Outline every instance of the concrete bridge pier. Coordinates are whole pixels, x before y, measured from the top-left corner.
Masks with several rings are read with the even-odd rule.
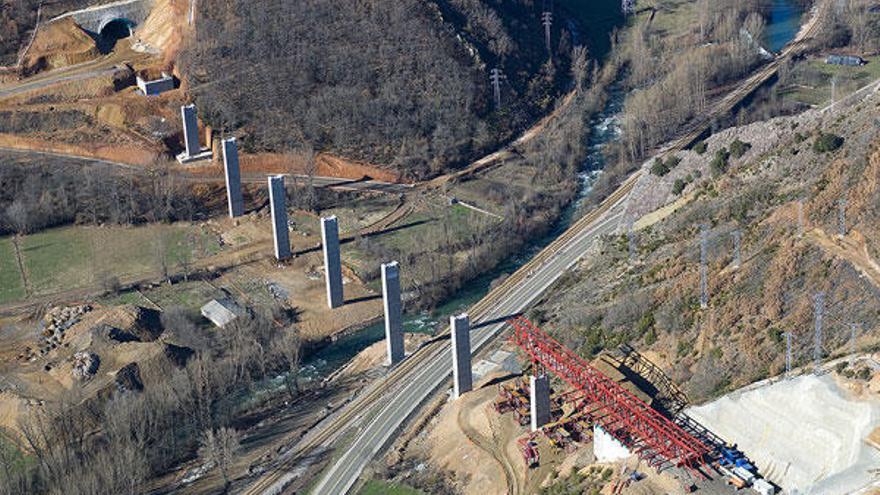
[[[472,390],[473,384],[471,362],[471,352],[469,318],[468,314],[461,314],[450,318],[453,367],[453,398],[458,399],[463,394]]]
[[[531,431],[537,431],[545,425],[550,422],[551,416],[550,394],[549,377],[545,374],[540,375],[530,375],[530,409]]]
[[[402,327],[402,310],[400,288],[400,274],[398,261],[381,265],[384,310],[385,318],[385,331],[388,361],[389,365],[395,365],[405,358],[404,338]]]
[[[321,218],[321,227],[323,247],[323,252],[325,264],[325,276],[327,296],[327,300],[329,308],[334,309],[342,306],[344,302],[343,285],[341,269],[341,260],[338,227],[338,220],[336,216]]]
[[[237,144],[235,137],[224,139],[222,143],[225,177],[227,193],[229,216],[235,218],[243,215],[244,211]]]
[[[288,218],[286,208],[286,197],[283,174],[268,177],[269,193],[275,255],[279,261],[287,259],[291,257],[291,252],[289,239]]]

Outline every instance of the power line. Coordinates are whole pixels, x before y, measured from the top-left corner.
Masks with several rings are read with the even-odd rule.
[[[501,81],[507,78],[499,68],[493,68],[490,72],[490,79],[493,85],[496,109],[500,109],[501,105]]]

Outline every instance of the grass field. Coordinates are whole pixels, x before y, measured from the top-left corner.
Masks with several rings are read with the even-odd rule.
[[[116,295],[107,297],[100,300],[101,304],[111,305],[130,304],[151,307],[155,304],[164,309],[171,307],[181,307],[196,313],[207,302],[212,299],[222,297],[223,293],[202,281],[191,280],[187,282],[178,282],[171,286],[163,284],[148,290],[139,291],[129,291]]]
[[[14,251],[12,240],[10,237],[4,237],[0,239],[0,304],[11,301],[18,300],[26,296]]]
[[[795,83],[783,92],[784,97],[812,106],[824,106],[830,104],[832,99],[832,80],[836,77],[836,98],[840,99],[874,81],[880,78],[880,56],[866,58],[869,64],[859,67],[853,67],[825,64],[824,58],[818,58],[799,63],[794,69],[792,75]]]
[[[359,495],[424,495],[421,491],[399,484],[376,480],[369,480],[359,492]]]
[[[11,471],[16,471],[23,470],[31,466],[35,463],[35,459],[31,456],[24,455],[20,449],[7,437],[5,432],[0,435],[0,450],[4,459],[6,459],[8,463],[8,469]]]
[[[215,239],[198,227],[181,224],[168,225],[153,225],[134,227],[92,227],[74,226],[52,229],[23,237],[21,243],[23,262],[35,295],[44,294],[91,286],[100,281],[102,277],[113,276],[120,278],[158,273],[163,258],[171,271],[176,270],[185,260],[193,260],[219,252],[219,247]],[[7,302],[15,298],[15,294],[6,297]],[[0,244],[0,253],[4,248],[5,244]]]

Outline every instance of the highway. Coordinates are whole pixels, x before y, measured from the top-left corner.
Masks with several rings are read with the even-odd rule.
[[[337,495],[345,493],[354,485],[364,468],[413,412],[448,380],[451,374],[451,357],[448,339],[440,339],[410,356],[387,376],[348,405],[343,412],[318,425],[277,468],[267,473],[244,492],[250,494],[278,493],[284,483],[290,480],[299,460],[312,448],[328,448],[349,425],[369,421],[358,430],[350,444],[335,446],[344,452],[327,470],[311,493]],[[525,310],[539,298],[547,288],[583,257],[593,243],[603,235],[614,233],[623,215],[625,202],[639,174],[635,174],[600,206],[580,220],[469,310],[472,322],[472,349],[476,353],[496,336],[503,327],[505,318]],[[492,322],[482,327],[481,322]]]
[[[347,493],[354,485],[364,468],[413,412],[448,379],[451,373],[451,358],[448,341],[424,348],[400,364],[384,379],[363,393],[339,413],[321,424],[285,456],[278,465],[244,492],[250,494],[277,494],[295,475],[292,471],[304,454],[315,448],[329,449],[341,432],[360,422],[368,420],[365,426],[360,426],[350,444],[335,447],[344,451],[325,472],[311,493],[334,495]],[[585,254],[590,244],[602,235],[614,232],[625,210],[623,206],[640,174],[636,172],[596,210],[582,219],[471,309],[471,319],[477,327],[472,332],[472,347],[475,353],[503,328],[504,322],[479,327],[479,322],[495,321],[522,311],[539,298],[544,291]],[[698,120],[677,139],[667,145],[660,153],[673,153],[687,147],[699,138],[715,118],[727,114],[741,101],[772,77],[777,71],[781,60],[798,53],[815,34],[829,4],[822,0],[813,16],[794,40],[772,61],[714,104],[704,118]]]

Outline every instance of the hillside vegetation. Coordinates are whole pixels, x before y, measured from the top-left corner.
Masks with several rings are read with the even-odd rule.
[[[218,128],[243,131],[246,146],[254,150],[320,150],[390,166],[408,177],[422,178],[465,163],[508,139],[550,109],[569,75],[569,37],[554,32],[554,64],[548,64],[540,18],[541,6],[529,0],[506,1],[503,10],[493,2],[481,0],[416,1],[303,0],[295,2],[276,0],[207,0],[199,3],[198,33],[181,56],[181,65],[204,120]],[[488,70],[497,66],[504,70],[501,108],[495,108]]]
[[[679,153],[677,165],[661,177],[648,171],[655,162],[647,162],[627,215],[635,220],[635,255],[630,260],[627,235],[609,236],[578,270],[566,277],[533,315],[568,345],[588,357],[628,341],[662,365],[697,401],[784,371],[784,333],[793,333],[795,366],[809,364],[813,356],[814,296],[825,293],[823,358],[850,352],[850,325],[858,325],[856,348],[866,350],[879,347],[876,331],[880,325],[880,182],[880,124],[876,120],[880,97],[877,93],[861,103],[856,99],[835,113],[815,111],[723,131],[692,150]],[[707,226],[708,309],[700,309],[700,225]],[[734,231],[741,231],[741,268],[735,265]],[[846,237],[838,237],[841,199],[844,205]],[[803,235],[799,235],[799,200],[803,200]]]

